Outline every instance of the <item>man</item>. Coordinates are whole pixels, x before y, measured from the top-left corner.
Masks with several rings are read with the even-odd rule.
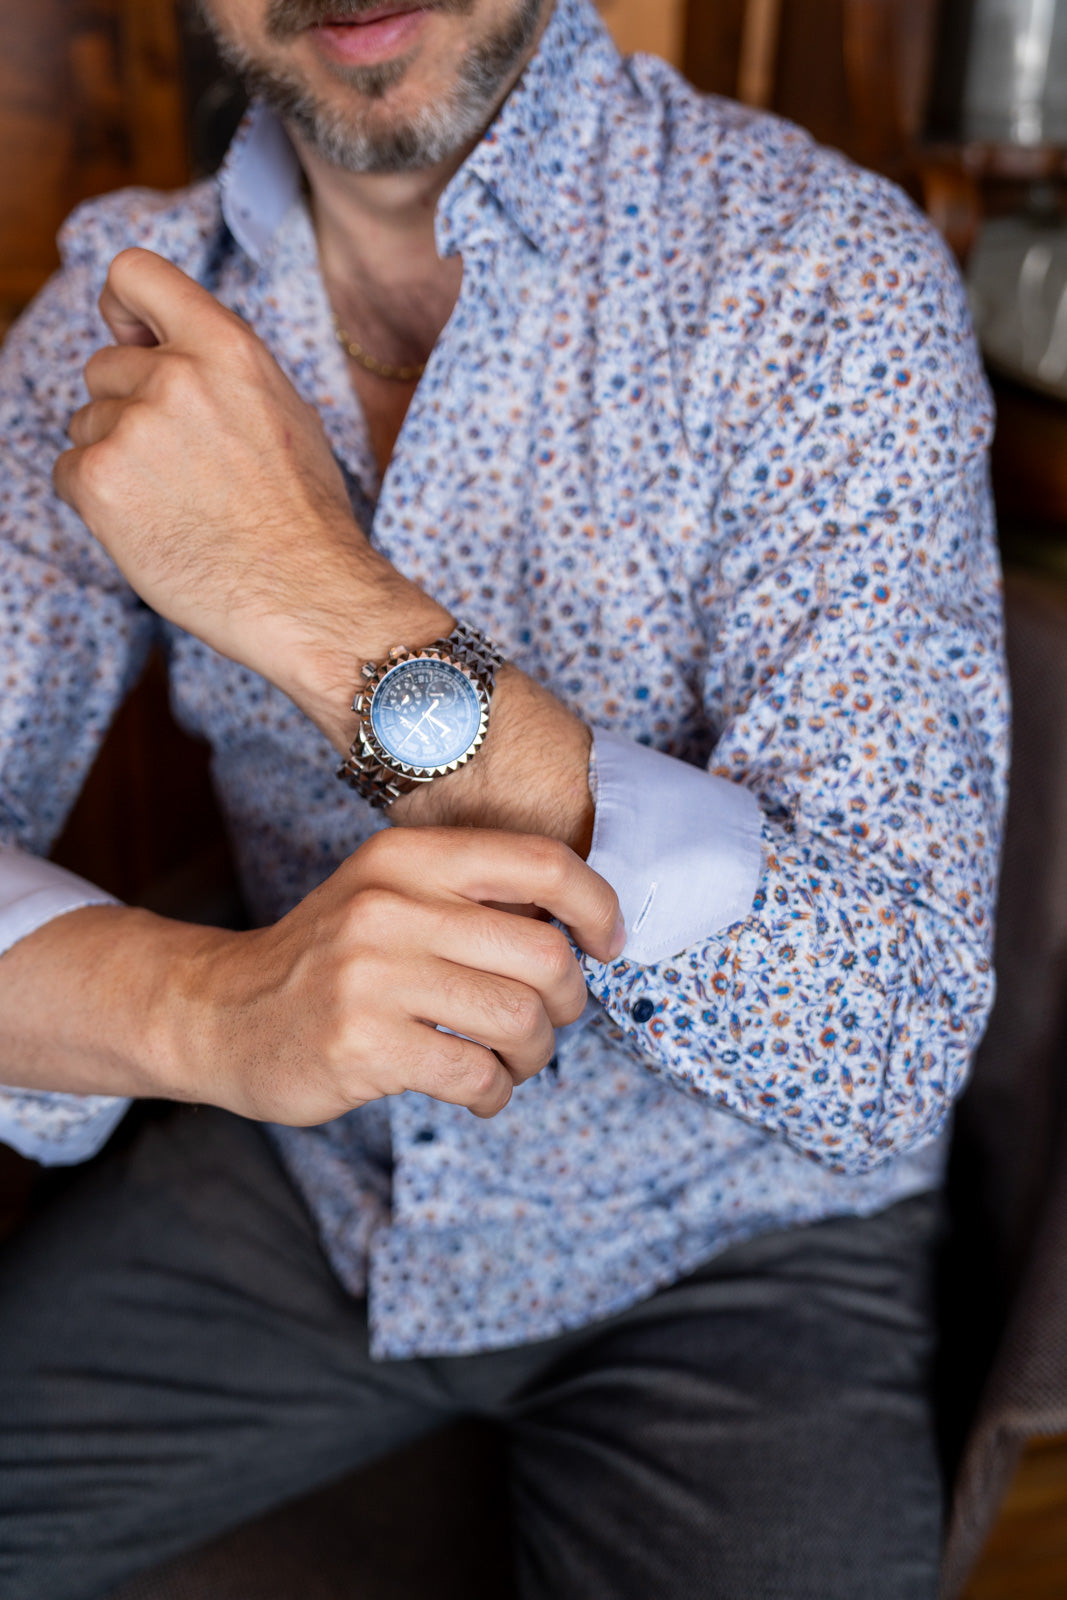
[[[215,185],[92,202],[65,229],[63,269],[11,337],[4,359],[1,751],[3,1136],[40,1159],[75,1163],[101,1148],[133,1097],[178,1102],[112,1145],[8,1251],[0,1303],[0,1589],[8,1600],[79,1600],[469,1410],[499,1418],[511,1436],[519,1587],[523,1597],[934,1595],[941,1506],[929,1397],[930,1283],[948,1118],[991,1003],[990,938],[1007,744],[997,573],[985,463],[991,416],[958,282],[929,229],[898,193],[781,123],[698,97],[659,62],[622,62],[586,0],[442,0],[424,7],[301,0],[209,0],[217,37],[260,95]],[[207,931],[120,906],[40,861],[153,637],[166,641],[177,716],[208,739],[257,929]]]

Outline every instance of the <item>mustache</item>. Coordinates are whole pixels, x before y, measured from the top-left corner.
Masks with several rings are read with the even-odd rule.
[[[387,9],[391,0],[270,0],[265,20],[266,34],[275,39],[287,39],[308,29],[333,23],[353,22],[369,14]],[[409,5],[401,0],[396,9],[421,9],[463,15],[472,11],[478,0],[417,0],[417,5]]]

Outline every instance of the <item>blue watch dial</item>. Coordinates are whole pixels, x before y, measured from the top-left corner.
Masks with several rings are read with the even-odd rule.
[[[411,767],[442,767],[465,755],[475,742],[481,723],[481,704],[476,688],[462,672],[448,662],[421,659],[398,664],[385,674],[374,693],[370,710],[371,729],[389,756]]]

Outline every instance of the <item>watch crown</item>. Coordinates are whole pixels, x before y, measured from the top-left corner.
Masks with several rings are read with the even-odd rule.
[[[362,675],[369,680],[377,674],[377,664],[372,661],[366,661],[362,667]]]

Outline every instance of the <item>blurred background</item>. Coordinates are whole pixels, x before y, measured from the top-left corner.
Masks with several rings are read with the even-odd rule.
[[[1052,595],[1061,595],[1067,574],[1067,0],[603,0],[603,13],[623,49],[655,52],[678,65],[698,87],[779,112],[904,185],[944,233],[964,270],[1000,413],[993,468],[1005,559]],[[77,200],[126,184],[175,187],[214,170],[244,107],[240,88],[222,71],[191,6],[154,0],[0,0],[0,143],[5,152],[0,200],[0,336],[56,265],[55,230]],[[235,922],[242,915],[210,789],[207,753],[178,733],[168,715],[164,663],[156,659],[123,712],[55,851],[56,858],[126,899],[206,921]],[[1067,1595],[1067,1440],[1031,1446],[982,1564],[966,1592],[970,1600],[1063,1600]],[[13,1217],[22,1201],[16,1162],[0,1161],[0,1213]]]

